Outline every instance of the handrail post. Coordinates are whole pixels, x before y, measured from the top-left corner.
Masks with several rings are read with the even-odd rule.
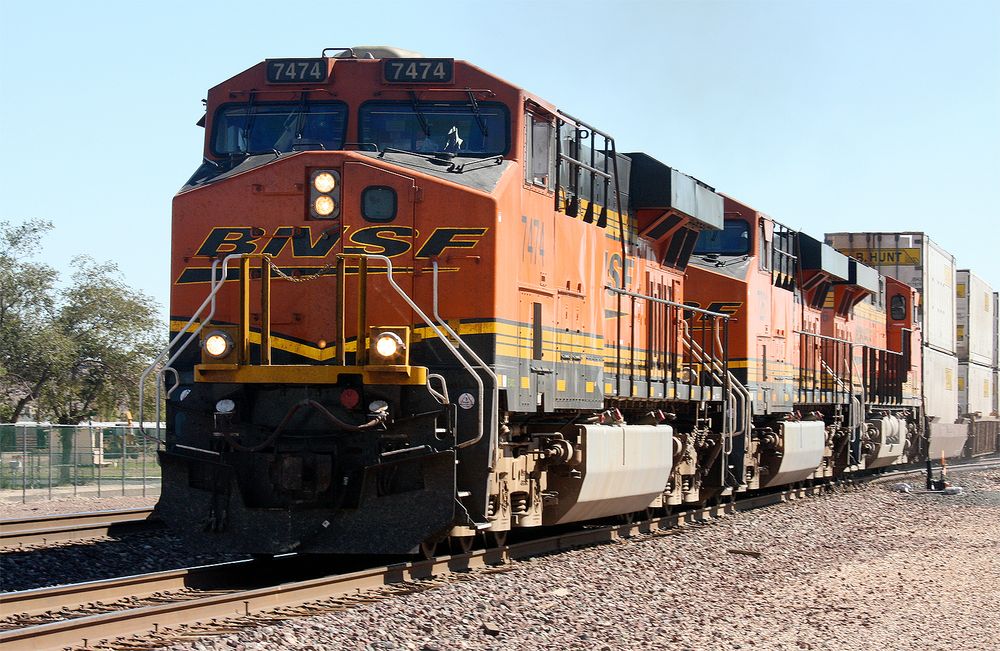
[[[250,360],[250,266],[251,258],[245,255],[240,258],[240,322],[241,326],[240,347],[240,364],[248,364]]]
[[[366,363],[366,351],[365,347],[366,333],[366,315],[368,260],[364,255],[359,258],[358,277],[358,299],[357,330],[356,365],[361,366]]]
[[[335,339],[336,363],[341,366],[346,366],[346,356],[345,347],[346,343],[345,328],[345,302],[346,280],[346,262],[343,256],[339,255],[337,259],[336,272],[337,277],[336,284],[336,303],[335,308],[336,314]]]
[[[270,298],[271,262],[269,256],[265,255],[261,258],[261,322],[260,361],[261,365],[271,365],[271,335]]]

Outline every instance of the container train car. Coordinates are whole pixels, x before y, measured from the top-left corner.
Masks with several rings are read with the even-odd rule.
[[[958,270],[954,256],[924,233],[918,232],[827,233],[826,242],[844,253],[878,269],[887,275],[911,285],[922,294],[914,313],[924,333],[921,353],[925,436],[920,438],[927,446],[926,454],[935,459],[970,454],[984,454],[996,448],[996,433],[1000,425],[994,404],[998,318],[993,291],[984,280],[967,270]]]
[[[920,330],[911,317],[918,295],[909,287],[782,225],[644,153],[619,153],[612,137],[535,95],[463,61],[380,47],[326,49],[318,58],[265,60],[208,91],[203,162],[173,201],[170,345],[152,368],[165,387],[167,413],[159,517],[205,546],[255,553],[431,553],[441,543],[466,550],[478,539],[500,545],[510,530],[622,516],[886,465],[921,455]],[[889,307],[868,298],[888,294]]]

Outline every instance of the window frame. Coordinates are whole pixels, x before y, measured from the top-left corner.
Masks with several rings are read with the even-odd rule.
[[[713,254],[721,256],[750,256],[753,250],[753,244],[750,223],[743,218],[733,219],[725,220],[722,229],[717,231],[704,230],[699,233],[699,240],[701,233],[716,234],[714,233],[727,234],[727,227],[731,224],[743,224],[743,229],[739,232],[745,235],[745,245],[744,250],[738,252],[726,251],[700,251],[697,247],[697,243],[692,251],[693,255],[711,255]]]
[[[399,211],[399,200],[398,193],[395,188],[385,185],[370,185],[363,189],[360,196],[360,213],[364,221],[375,224],[383,224],[392,223],[397,218]],[[365,207],[365,198],[368,193],[375,190],[388,190],[392,193],[393,203],[391,216],[386,219],[373,219],[366,214]]]
[[[524,113],[524,182],[528,187],[549,192],[554,191],[555,175],[555,135],[556,128],[551,117],[545,117],[528,109]],[[535,174],[536,151],[535,147],[537,134],[536,126],[547,126],[547,149],[546,172],[541,178]]]
[[[216,149],[217,131],[220,121],[220,117],[227,108],[236,107],[284,106],[292,108],[302,108],[303,102],[299,101],[284,101],[278,102],[256,101],[251,104],[250,102],[226,102],[217,106],[212,115],[211,128],[208,134],[209,150],[214,156],[225,157],[242,154],[251,155],[257,155],[269,152],[221,152]],[[343,124],[342,131],[339,135],[340,147],[326,150],[331,151],[342,150],[346,142],[350,121],[350,108],[346,101],[339,100],[331,100],[327,101],[308,101],[305,105],[316,106],[337,106],[343,110]],[[291,153],[297,150],[290,150],[282,153]]]
[[[511,111],[505,103],[496,101],[492,102],[477,102],[477,106],[481,109],[486,108],[500,108],[504,116],[504,147],[502,151],[486,153],[471,153],[469,157],[507,156],[511,149]],[[376,105],[407,107],[412,110],[412,101],[405,100],[369,99],[360,104],[357,109],[357,136],[359,141],[363,139],[364,119],[363,115],[365,111]],[[418,105],[445,105],[457,108],[465,107],[469,108],[469,114],[475,121],[475,115],[469,102],[456,100],[418,102]],[[413,152],[425,155],[429,152]],[[378,143],[373,143],[378,147]]]

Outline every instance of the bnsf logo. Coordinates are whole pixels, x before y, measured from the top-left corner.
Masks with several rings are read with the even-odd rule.
[[[704,309],[710,312],[723,314],[731,316],[735,316],[743,305],[743,302],[727,301],[721,301],[713,302],[703,308],[699,302],[695,301],[685,301],[685,305],[695,308]],[[696,314],[692,311],[686,311],[685,317],[690,318]],[[705,316],[698,312],[695,320],[701,320]]]
[[[343,235],[340,228],[326,229],[314,235],[311,226],[299,227],[283,226],[277,228],[269,237],[263,229],[252,227],[214,227],[194,255],[212,258],[233,254],[264,253],[275,257],[288,250],[295,258],[324,258],[337,248]],[[439,256],[448,249],[474,249],[488,228],[438,227],[416,247],[417,231],[411,227],[381,225],[362,228],[349,233],[342,251],[347,254],[369,254],[395,257],[416,249],[415,258],[431,258]]]

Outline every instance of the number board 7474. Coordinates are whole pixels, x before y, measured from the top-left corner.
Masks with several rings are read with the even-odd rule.
[[[453,82],[454,70],[454,59],[401,58],[383,59],[383,78],[386,83],[421,84],[448,84]]]

